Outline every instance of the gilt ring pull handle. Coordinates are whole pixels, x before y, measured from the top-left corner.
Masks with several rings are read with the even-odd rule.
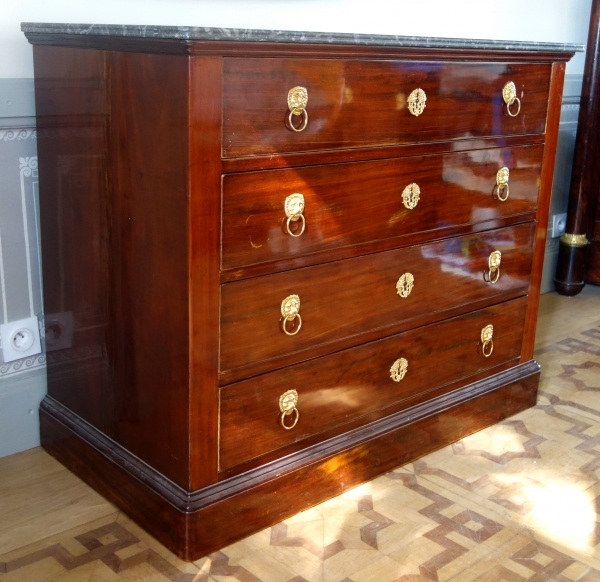
[[[298,295],[290,295],[283,300],[281,305],[282,323],[282,329],[285,334],[289,336],[294,336],[299,332],[302,326],[302,319],[299,313],[300,307],[300,299]],[[292,331],[288,331],[288,322],[293,324],[296,319],[297,321],[297,326],[294,330],[292,326]]]
[[[503,202],[507,200],[509,196],[509,177],[510,173],[508,167],[504,167],[498,170],[496,178],[496,196],[499,200]]]
[[[279,402],[279,406],[281,413],[279,420],[282,427],[287,430],[290,430],[294,428],[298,422],[299,418],[299,412],[297,407],[298,399],[298,394],[296,390],[292,389],[287,391],[280,396]],[[292,416],[292,422],[289,426],[285,422],[286,416]]]
[[[498,281],[500,274],[501,252],[497,250],[492,252],[489,256],[488,261],[488,270],[486,276],[484,277],[486,281],[492,284],[496,283]]]
[[[520,99],[516,96],[516,87],[514,82],[510,81],[504,85],[502,92],[503,99],[506,104],[507,108],[507,112],[509,116],[514,117],[518,116],[520,112],[521,108],[521,103]],[[516,102],[516,111],[513,112],[511,108]]]
[[[305,206],[304,196],[298,193],[294,193],[285,199],[284,208],[287,219],[285,229],[289,235],[295,238],[299,237],[304,233],[306,225],[306,221],[303,214]],[[299,219],[301,222],[301,227],[294,232],[290,227],[292,222],[297,222]]]
[[[425,91],[420,88],[417,88],[411,92],[407,100],[409,110],[411,114],[417,117],[421,115],[424,111],[426,104],[427,97]]]
[[[286,222],[286,232],[291,236],[297,238],[303,234],[305,230],[306,222],[304,216],[301,214],[299,217],[295,219],[289,216]],[[296,233],[292,232],[290,228],[290,222],[298,219],[299,218],[302,222],[300,230]]]
[[[296,132],[301,132],[307,127],[308,121],[308,114],[306,110],[308,99],[307,89],[301,86],[297,86],[289,90],[287,99],[289,112],[288,119],[289,127]],[[296,127],[293,120],[294,116],[302,116],[301,124]]]
[[[516,117],[519,115],[521,108],[521,102],[519,98],[515,97],[513,101],[511,103],[507,103],[507,111],[510,117]],[[517,107],[516,112],[512,112],[511,109],[512,104],[515,103],[516,101]]]
[[[291,317],[287,317],[283,319],[282,328],[285,334],[289,336],[293,336],[297,334],[300,330],[302,325],[302,319],[299,313]],[[287,322],[289,321],[293,323],[296,318],[298,322],[296,329],[293,331],[288,331],[287,326]]]
[[[493,343],[493,333],[494,329],[492,324],[486,326],[481,330],[482,353],[485,357],[490,357],[492,354],[494,346]]]

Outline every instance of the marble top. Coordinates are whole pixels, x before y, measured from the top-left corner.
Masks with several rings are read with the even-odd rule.
[[[461,49],[572,52],[584,51],[584,46],[577,44],[520,41],[490,40],[409,36],[358,34],[317,32],[221,28],[135,25],[74,24],[64,23],[21,23],[21,31],[28,33],[67,34],[190,40],[267,42],[358,45],[405,47],[419,47]]]

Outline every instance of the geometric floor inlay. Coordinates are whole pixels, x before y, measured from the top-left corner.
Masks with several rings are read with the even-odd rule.
[[[507,420],[424,457],[195,562],[183,563],[115,508],[88,493],[88,489],[39,449],[0,460],[0,536],[0,582],[110,582],[114,581],[229,582],[560,582],[600,582],[600,292],[592,290],[585,298],[588,311],[580,316],[582,324],[562,335],[558,325],[556,334],[539,346],[535,354],[543,369],[537,405]],[[558,322],[576,316],[577,298],[563,304],[561,298],[542,298],[566,309]],[[60,498],[64,504],[57,515],[48,508]],[[590,318],[589,305],[594,301],[596,318]]]

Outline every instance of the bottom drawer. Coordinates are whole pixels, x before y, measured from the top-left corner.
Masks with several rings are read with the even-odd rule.
[[[520,356],[527,298],[522,298],[426,326],[331,355],[285,368],[223,387],[220,391],[220,471],[319,433],[333,429],[349,421],[433,389],[438,388]],[[298,394],[295,405],[284,416],[280,408],[280,397],[292,389]],[[493,326],[492,342],[482,345],[482,329],[489,325]],[[290,407],[294,404],[295,394],[286,399]]]

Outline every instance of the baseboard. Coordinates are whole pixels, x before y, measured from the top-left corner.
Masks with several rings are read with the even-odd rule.
[[[119,507],[170,549],[186,560],[193,560],[282,520],[377,476],[482,429],[535,404],[540,368],[536,361],[529,361],[491,377],[474,383],[410,409],[393,415],[269,465],[225,480],[198,491],[186,492],[49,397],[41,404],[42,445],[63,464]]]

